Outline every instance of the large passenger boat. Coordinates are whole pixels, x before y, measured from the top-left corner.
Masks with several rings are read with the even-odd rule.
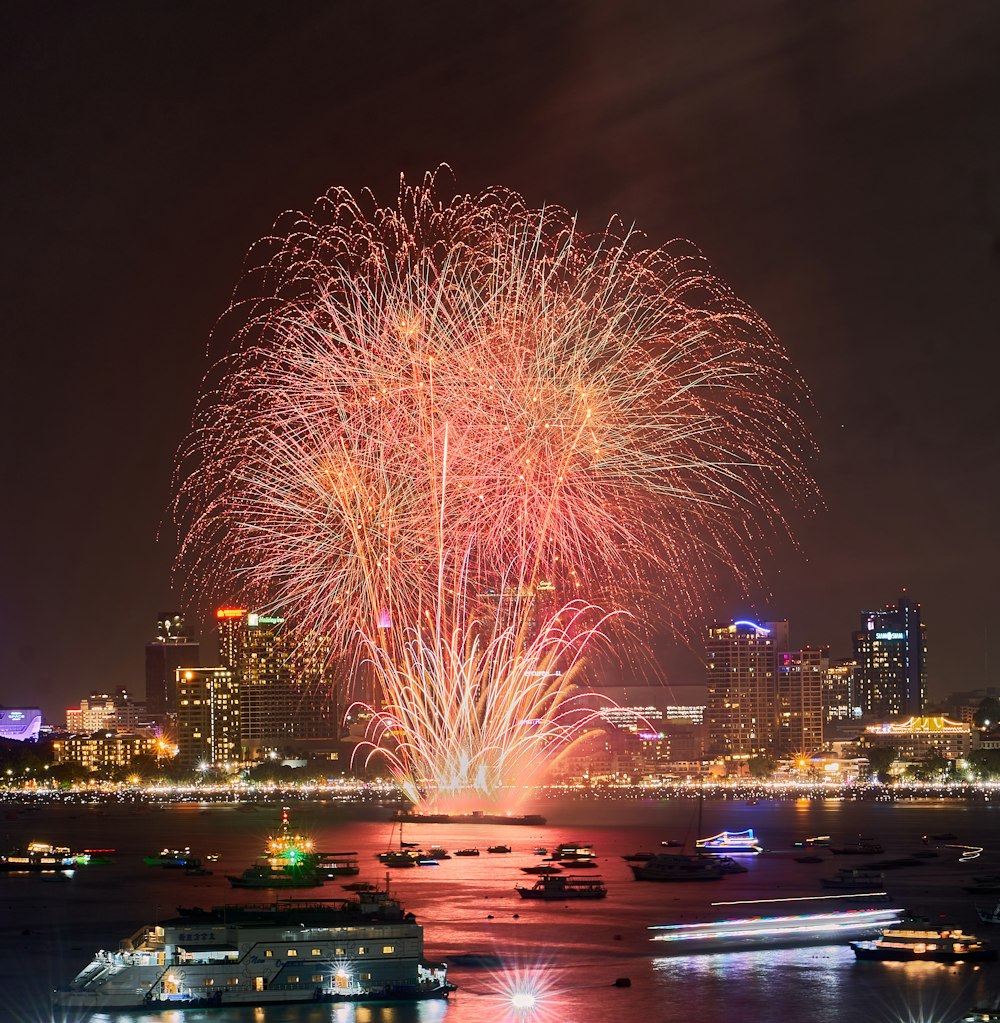
[[[925,921],[909,920],[885,929],[878,940],[851,942],[851,947],[859,960],[914,961],[928,961],[948,963],[993,961],[997,959],[997,950],[974,936],[963,932],[959,927],[934,927]]]
[[[14,849],[0,854],[0,871],[44,871],[61,870],[73,867],[77,860],[76,855],[71,852],[69,848],[57,847],[45,842],[31,841],[25,849]]]
[[[699,851],[710,853],[718,852],[722,854],[743,853],[756,854],[764,851],[752,828],[743,831],[735,832],[724,831],[712,837],[696,840],[696,847]]]
[[[260,1005],[279,1003],[445,998],[455,987],[447,980],[447,964],[424,961],[423,929],[382,889],[352,900],[287,900],[268,906],[225,906],[203,911],[187,910],[185,916],[141,929],[113,952],[100,950],[67,988],[54,991],[53,1002],[57,1007],[86,1010],[184,1008],[219,1005]]]
[[[491,814],[478,811],[456,814],[416,813],[399,810],[395,813],[393,819],[400,822],[430,824],[479,824],[502,825],[544,826],[547,818],[534,814],[519,815],[505,814]]]
[[[288,809],[283,807],[280,830],[275,834],[269,837],[264,854],[265,863],[250,866],[240,875],[227,875],[232,887],[259,889],[271,888],[280,889],[317,887],[322,885],[328,874],[321,869],[321,857],[314,850],[312,841],[304,836],[292,832]]]

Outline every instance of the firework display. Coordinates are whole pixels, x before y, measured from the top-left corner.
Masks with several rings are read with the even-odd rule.
[[[683,622],[698,613],[721,568],[745,580],[756,573],[766,538],[785,528],[782,509],[811,500],[810,440],[800,413],[804,389],[765,323],[720,281],[688,243],[650,250],[615,225],[591,237],[561,208],[532,209],[515,193],[500,190],[443,201],[431,175],[420,186],[402,186],[393,207],[337,189],[318,200],[311,214],[285,217],[258,247],[219,331],[231,347],[211,375],[179,467],[178,515],[182,531],[181,563],[200,589],[273,608],[331,638],[374,676],[379,688],[370,738],[408,789],[492,794],[519,781],[584,730],[594,711],[578,695],[573,679],[587,648],[622,611]]]

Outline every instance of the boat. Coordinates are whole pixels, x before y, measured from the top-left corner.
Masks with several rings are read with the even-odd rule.
[[[554,901],[577,899],[599,899],[607,896],[607,888],[601,878],[582,878],[562,874],[541,877],[531,889],[519,885],[514,887],[522,899]]]
[[[724,831],[714,836],[696,841],[696,849],[709,854],[719,852],[727,855],[732,854],[757,854],[763,850],[752,828],[743,831],[735,832]]]
[[[723,874],[749,873],[748,867],[729,856],[714,855],[713,860]]]
[[[386,866],[399,869],[411,868],[417,866],[417,856],[406,850],[397,852],[393,850],[378,854],[378,858],[381,863]]]
[[[662,840],[660,843],[662,847],[671,848],[683,848],[683,843],[679,841],[671,839],[666,840]]]
[[[479,856],[480,852],[478,848],[466,848],[464,849],[456,850],[454,854],[457,857],[464,857]]]
[[[547,856],[548,852],[547,848],[539,846],[535,846],[532,851],[533,854],[539,856]]]
[[[623,855],[622,859],[629,862],[647,862],[654,858],[654,854],[650,853],[637,852],[633,854]]]
[[[583,859],[568,859],[559,861],[559,865],[564,868],[573,869],[597,869],[598,865],[595,860]]]
[[[651,941],[668,943],[657,953],[684,955],[701,952],[706,953],[800,946],[838,944],[848,937],[861,938],[868,934],[875,934],[885,927],[898,921],[903,913],[902,909],[874,908],[826,911],[799,914],[728,919],[687,924],[656,925],[649,928],[653,933]]]
[[[1000,924],[1000,901],[998,901],[995,907],[989,908],[977,907],[977,913],[981,921],[988,924]]]
[[[366,892],[375,891],[377,887],[376,885],[370,882],[354,882],[340,886],[345,890],[356,892]]]
[[[358,854],[353,852],[337,852],[319,853],[316,865],[318,871],[327,878],[332,878],[340,876],[357,876],[360,872],[360,866],[357,858]]]
[[[424,867],[439,866],[438,860],[432,857],[420,855],[416,859],[417,866]]]
[[[884,883],[884,874],[878,871],[858,869],[854,870],[846,869],[841,869],[833,877],[821,879],[822,887],[836,889],[871,889],[880,888]]]
[[[417,813],[398,811],[392,819],[401,822],[406,822],[430,824],[475,824],[541,826],[546,825],[546,818],[536,814],[517,815],[509,814],[489,814],[478,810],[470,813],[452,814]]]
[[[323,885],[326,876],[320,869],[320,855],[313,850],[313,841],[292,831],[288,807],[283,807],[280,827],[277,833],[269,837],[265,847],[265,863],[250,866],[239,875],[226,875],[230,883],[234,888],[268,889],[313,888]]]
[[[23,849],[13,849],[0,854],[0,871],[48,871],[65,869],[75,866],[76,858],[69,848],[54,846],[46,842],[32,841]]]
[[[820,836],[813,836],[803,839],[794,841],[792,846],[797,847],[811,848],[822,847],[828,847],[831,839],[827,834]]]
[[[223,906],[140,928],[114,952],[100,950],[68,986],[53,992],[53,1004],[64,1010],[152,1010],[307,1002],[412,1001],[447,997],[456,987],[447,980],[447,965],[424,960],[422,927],[386,891],[362,893],[356,899],[276,901],[273,905]]]
[[[559,844],[552,853],[551,859],[555,861],[569,860],[578,861],[594,859],[596,854],[592,845],[583,843],[573,842]]]
[[[487,848],[487,853],[502,854],[512,853],[511,847],[504,845],[494,845]]]
[[[549,875],[562,873],[562,868],[558,866],[554,866],[549,864],[542,864],[532,866],[519,868],[525,873],[535,875]]]
[[[428,849],[428,855],[439,861],[451,859],[451,855],[442,846],[434,845]]]
[[[956,927],[948,926],[932,926],[928,921],[910,920],[883,929],[882,936],[874,940],[851,942],[851,947],[858,960],[900,961],[927,961],[947,963],[992,961],[997,959],[997,949]]]
[[[842,855],[863,855],[880,854],[884,852],[883,846],[879,843],[873,840],[859,837],[858,841],[854,843],[848,843],[837,846],[830,845],[830,851],[835,854]]]
[[[189,846],[182,849],[163,848],[160,853],[144,857],[144,864],[151,866],[157,866],[167,869],[185,869],[196,866],[200,866],[200,860],[192,855]]]
[[[682,854],[659,854],[646,863],[629,865],[637,881],[679,882],[692,881],[706,881],[719,879],[724,875],[721,868],[714,858],[694,856]]]
[[[995,1007],[991,1008],[985,1007],[975,1008],[961,1018],[960,1023],[1000,1023],[1000,1008]]]

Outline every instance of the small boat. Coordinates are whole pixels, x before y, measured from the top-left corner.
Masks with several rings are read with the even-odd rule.
[[[437,859],[429,856],[418,856],[415,863],[420,867],[435,867],[440,865]]]
[[[981,921],[988,924],[1000,924],[1000,902],[999,900],[994,908],[987,908],[977,907],[977,913]]]
[[[451,859],[451,855],[445,849],[440,846],[434,845],[428,851],[428,855],[440,861]]]
[[[902,961],[926,961],[950,963],[993,961],[997,959],[997,950],[973,935],[964,933],[959,927],[934,927],[925,921],[910,920],[884,929],[881,937],[870,941],[850,942],[851,947],[858,960]]]
[[[165,848],[158,854],[144,857],[144,864],[151,866],[157,866],[167,869],[186,869],[192,866],[199,866],[201,861],[195,862],[197,858],[192,856],[190,848],[186,847],[182,849]]]
[[[392,868],[401,869],[411,868],[417,866],[417,857],[408,851],[395,852],[392,851],[378,854],[379,861],[384,865]]]
[[[1000,1023],[1000,1007],[994,1006],[993,1008],[985,1007],[977,1007],[961,1018],[960,1023]]]
[[[669,848],[683,848],[683,843],[679,841],[671,839],[666,840],[662,840],[660,844],[664,847]]]
[[[345,884],[341,886],[344,890],[355,892],[371,892],[377,890],[377,886],[375,884],[368,882],[352,882],[354,883]]]
[[[522,899],[534,899],[550,901],[560,901],[574,899],[599,899],[607,896],[607,887],[600,878],[577,878],[567,875],[546,876],[539,879],[531,889],[520,886],[514,887]]]
[[[730,856],[713,856],[713,860],[722,872],[724,874],[748,873],[750,869]]]
[[[821,879],[821,883],[825,888],[838,889],[869,889],[880,888],[884,883],[884,874],[879,871],[857,869],[857,870],[841,869],[834,877]]]
[[[560,860],[560,866],[569,869],[597,869],[598,865],[595,860],[579,859]]]
[[[546,864],[542,864],[532,866],[519,868],[525,873],[535,875],[549,875],[562,873],[562,868],[558,866],[554,866]]]
[[[832,853],[840,855],[867,855],[880,854],[884,852],[883,846],[879,843],[873,840],[859,837],[858,841],[854,843],[848,843],[837,846],[830,845],[830,849]]]
[[[454,854],[457,857],[466,857],[479,856],[480,852],[478,848],[467,848],[456,850]]]
[[[504,845],[495,845],[487,848],[487,853],[502,854],[512,853],[511,847]]]
[[[536,846],[532,851],[533,854],[539,856],[548,856],[548,851],[546,847]]]
[[[649,862],[629,865],[637,881],[679,882],[719,880],[724,874],[714,857],[701,857],[678,854],[660,854]]]
[[[793,846],[810,848],[819,847],[828,847],[830,843],[830,836],[824,835],[822,836],[813,836],[793,842]]]
[[[724,831],[714,836],[696,841],[696,848],[700,851],[707,853],[720,852],[724,854],[756,854],[762,852],[763,850],[752,828],[743,831],[735,832]]]
[[[209,853],[205,855],[205,859],[210,862],[217,862],[220,858],[220,853]]]
[[[552,853],[552,860],[571,860],[576,861],[593,859],[596,855],[592,845],[576,842],[560,843]]]
[[[191,866],[185,869],[185,876],[212,876],[212,870],[199,866]]]

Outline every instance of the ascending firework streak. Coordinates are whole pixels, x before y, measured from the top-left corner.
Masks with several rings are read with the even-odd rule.
[[[607,620],[599,608],[635,612],[649,596],[675,621],[691,618],[721,566],[745,579],[757,572],[760,539],[784,524],[780,506],[810,500],[809,436],[795,407],[804,391],[769,329],[684,245],[642,250],[628,231],[584,236],[564,209],[533,210],[505,190],[441,202],[431,176],[419,187],[402,186],[395,208],[335,190],[318,201],[312,215],[279,222],[252,264],[220,329],[235,340],[200,405],[180,469],[181,561],[209,592],[231,593],[234,583],[259,606],[281,606],[289,618],[337,639],[341,649],[363,655],[382,688],[373,737],[403,782],[488,793],[530,775],[529,765],[565,746],[590,719],[572,682],[588,643]],[[574,601],[560,609],[544,592]]]

